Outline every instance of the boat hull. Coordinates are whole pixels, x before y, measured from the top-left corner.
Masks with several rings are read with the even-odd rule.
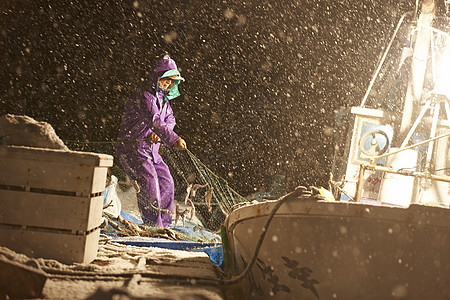
[[[273,218],[259,252],[258,257],[247,278],[252,285],[251,298],[258,299],[276,298],[282,299],[449,299],[450,291],[450,210],[445,208],[416,205],[405,208],[372,205],[357,203],[328,202],[297,199],[283,204]],[[232,255],[232,270],[236,275],[241,273],[253,255],[259,238],[268,216],[277,202],[268,201],[238,208],[231,213],[228,220],[227,231]]]

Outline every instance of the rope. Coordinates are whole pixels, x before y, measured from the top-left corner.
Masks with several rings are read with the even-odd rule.
[[[84,141],[84,142],[73,140],[67,140],[63,141],[64,143],[68,143],[85,144],[108,144],[127,143],[132,143],[142,141],[146,141],[147,139],[145,138],[143,139],[130,140],[118,141]]]
[[[224,284],[232,284],[238,282],[247,276],[249,272],[255,263],[269,227],[271,223],[273,218],[278,210],[285,202],[298,199],[306,198],[310,198],[317,200],[322,200],[322,197],[319,195],[312,195],[312,192],[309,192],[305,187],[299,186],[292,192],[280,198],[277,202],[268,216],[265,224],[261,231],[261,234],[259,238],[251,259],[241,274],[230,279],[220,280]]]

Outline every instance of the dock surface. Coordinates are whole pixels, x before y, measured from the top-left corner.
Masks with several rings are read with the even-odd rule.
[[[108,241],[101,241],[96,259],[88,264],[78,264],[66,265],[54,260],[40,258],[36,259],[15,253],[6,248],[2,248],[2,252],[9,260],[29,265],[33,265],[47,274],[47,279],[42,290],[42,299],[117,299],[121,297],[132,299],[224,299],[224,294],[217,280],[222,277],[222,271],[209,259],[208,255],[202,252],[177,250],[149,247],[140,247],[120,244]]]

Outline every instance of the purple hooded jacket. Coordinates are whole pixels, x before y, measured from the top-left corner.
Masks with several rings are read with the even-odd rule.
[[[179,74],[175,61],[171,59],[167,54],[163,58],[158,60],[149,75],[148,80],[140,89],[132,95],[125,105],[125,109],[118,138],[118,141],[132,141],[149,137],[154,131],[166,145],[170,147],[180,138],[173,130],[176,123],[169,100],[179,96],[177,85],[179,81],[175,81],[174,93],[165,95],[162,89],[157,86],[159,78],[168,73],[174,74],[175,73]],[[135,151],[147,153],[151,151],[154,161],[159,163],[162,159],[158,152],[161,143],[153,144],[147,143],[145,140],[133,143],[118,143],[117,150],[118,155],[125,152]]]

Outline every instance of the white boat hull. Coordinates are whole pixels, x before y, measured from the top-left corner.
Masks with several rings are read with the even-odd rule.
[[[256,299],[274,298],[279,299],[450,299],[450,209],[412,204],[409,208],[380,206],[357,203],[327,202],[296,199],[283,204],[275,215],[271,222],[257,259],[248,277],[252,287],[251,298]],[[268,216],[277,201],[268,201],[238,208],[231,213],[228,220],[227,229],[232,257],[232,270],[236,275],[241,273],[253,255],[256,245]]]

